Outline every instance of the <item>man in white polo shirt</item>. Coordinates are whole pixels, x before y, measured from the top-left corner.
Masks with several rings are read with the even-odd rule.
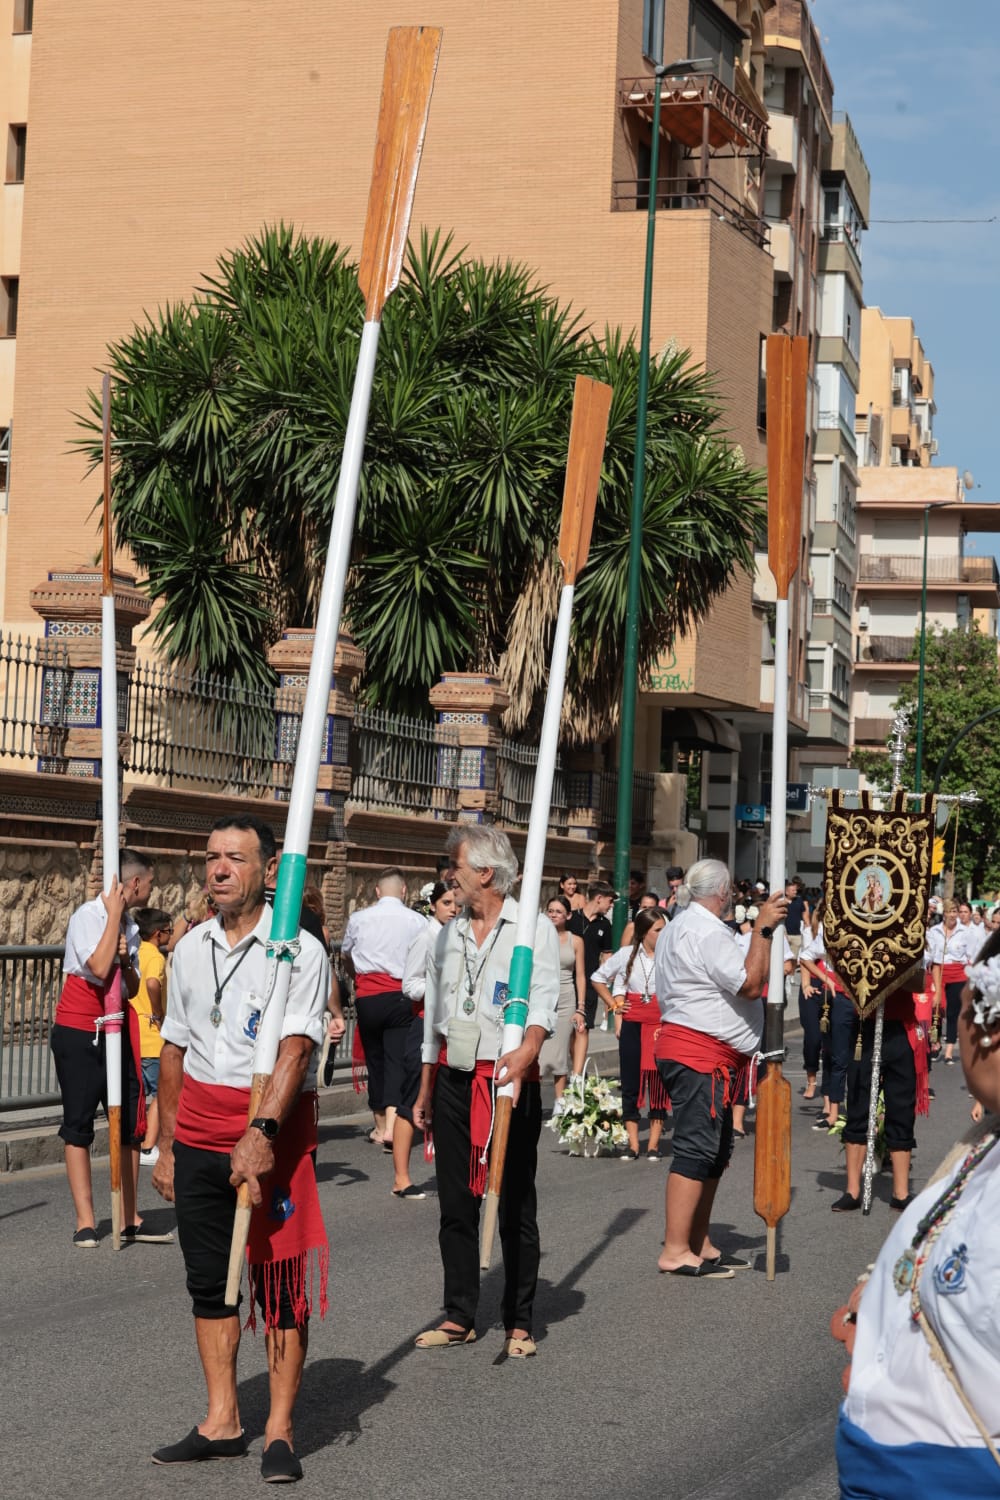
[[[657,1065],[672,1103],[674,1127],[671,1167],[667,1185],[665,1241],[658,1263],[660,1271],[682,1276],[727,1277],[750,1263],[719,1251],[710,1238],[710,1218],[716,1191],[733,1147],[732,1101],[739,1098],[753,1054],[758,1050],[763,1024],[762,990],[769,972],[772,929],[783,920],[788,898],[779,892],[762,901],[745,956],[724,920],[733,905],[730,871],[719,860],[707,859],[693,864],[677,894],[678,916],[661,934],[655,954],[655,987],[664,1022],[655,1045]]]
[[[346,966],[354,978],[357,1021],[354,1063],[355,1086],[360,1093],[360,1067],[367,1066],[369,1106],[375,1119],[372,1139],[390,1147],[404,1080],[406,1042],[412,1019],[412,1003],[403,996],[402,979],[410,946],[424,932],[426,918],[405,906],[407,888],[403,872],[394,866],[381,871],[375,885],[376,903],[351,913],[340,949]]]

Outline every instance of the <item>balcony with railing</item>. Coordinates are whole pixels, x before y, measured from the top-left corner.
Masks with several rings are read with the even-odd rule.
[[[988,593],[1000,605],[1000,575],[995,558],[957,556],[930,556],[927,560],[927,582],[931,588],[952,588],[966,592]],[[906,589],[921,585],[923,575],[923,561],[920,555],[890,555],[863,555],[858,562],[858,586],[873,586]]]
[[[672,179],[659,179],[656,196],[656,211],[709,211],[716,217],[728,223],[763,249],[769,248],[769,225],[737,197],[709,177],[684,177]],[[619,179],[614,183],[613,204],[616,211],[639,210],[645,212],[648,208],[650,179]]]
[[[733,147],[738,153],[762,154],[767,150],[768,120],[748,102],[742,99],[711,72],[693,71],[664,76],[661,89],[661,126],[667,134],[693,151],[700,150],[704,157],[710,151]],[[655,105],[655,78],[647,76],[619,79],[619,106],[622,111],[636,111],[651,120]]]
[[[859,717],[854,720],[854,741],[856,745],[884,746],[888,738],[893,722],[892,716],[884,717]]]
[[[825,61],[818,32],[810,17],[807,0],[776,0],[774,6],[766,13],[764,21],[764,44],[766,49],[780,49],[788,43],[801,55],[810,73],[828,123],[832,126],[833,82]]]
[[[857,447],[854,429],[851,424],[840,411],[822,410],[818,411],[817,424],[818,432],[838,432],[852,454],[856,453]],[[825,451],[822,445],[818,451]]]
[[[900,636],[863,633],[858,639],[856,665],[862,667],[919,667],[915,656],[917,637],[913,634]]]

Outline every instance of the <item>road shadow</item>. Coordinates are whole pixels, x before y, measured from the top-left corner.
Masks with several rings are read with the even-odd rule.
[[[46,1207],[48,1200],[41,1200],[41,1201],[25,1205],[18,1208],[9,1210],[0,1214],[0,1220],[6,1219],[42,1208]]]
[[[400,1357],[401,1351],[413,1347],[411,1341],[400,1347],[386,1360],[366,1370],[362,1360],[327,1358],[306,1363],[295,1411],[296,1451],[301,1458],[339,1443],[352,1444],[362,1435],[362,1415],[381,1404],[395,1388],[394,1383],[385,1378],[385,1370]],[[250,1440],[263,1435],[269,1406],[269,1386],[266,1371],[239,1383],[239,1404]]]
[[[316,1179],[318,1183],[327,1182],[337,1178],[338,1185],[348,1186],[370,1181],[369,1173],[340,1161],[324,1161],[321,1157],[316,1164]]]
[[[814,1174],[817,1187],[835,1189],[840,1194],[846,1191],[846,1170],[842,1168],[839,1172],[821,1171]],[[875,1172],[872,1184],[872,1201],[888,1204],[892,1196],[892,1175]]]

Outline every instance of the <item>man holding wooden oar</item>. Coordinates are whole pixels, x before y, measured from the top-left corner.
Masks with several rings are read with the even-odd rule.
[[[705,858],[692,866],[677,894],[678,917],[662,931],[655,954],[655,988],[664,1022],[655,1042],[657,1065],[671,1101],[674,1126],[671,1168],[667,1183],[665,1241],[658,1263],[659,1271],[685,1277],[731,1278],[735,1270],[749,1268],[749,1262],[721,1251],[711,1240],[710,1219],[717,1189],[733,1148],[732,1106],[759,1047],[764,1018],[760,995],[768,976],[773,930],[784,918],[788,899],[779,891],[762,902],[745,956],[724,920],[732,905],[732,880],[725,863]]]
[[[299,932],[276,1062],[261,1095],[255,1118],[247,1125],[255,1038],[268,995],[267,943],[273,918],[263,893],[277,866],[274,836],[268,825],[250,815],[220,819],[209,838],[206,856],[207,887],[219,915],[184,936],[174,950],[169,1012],[163,1024],[159,1095],[161,1116],[160,1153],[152,1185],[174,1203],[208,1397],[207,1416],[183,1440],[156,1451],[153,1462],[166,1465],[244,1456],[248,1449],[238,1410],[236,1368],[240,1334],[238,1306],[226,1302],[226,1282],[238,1187],[246,1183],[253,1203],[249,1247],[251,1286],[264,1315],[271,1392],[261,1471],[266,1482],[294,1481],[303,1474],[294,1450],[292,1416],[307,1349],[308,1319],[316,1287],[321,1315],[325,1311],[328,1250],[310,1151],[316,1146],[316,1052],[321,1044],[330,980],[329,962],[321,945],[306,932]]]
[[[118,859],[122,879],[113,879],[109,890],[80,907],[71,918],[67,929],[62,990],[55,1012],[50,1040],[62,1097],[63,1123],[59,1132],[65,1144],[65,1164],[76,1216],[73,1244],[79,1249],[98,1246],[90,1155],[98,1106],[108,1104],[103,1029],[106,992],[119,966],[122,979],[122,1003],[138,992],[138,928],[127,912],[147,905],[153,882],[153,864],[142,854],[125,848]],[[138,1072],[138,1032],[134,1050],[128,1042],[123,1051],[123,1092],[127,1106],[121,1126],[123,1140],[128,1147],[127,1170],[123,1177],[126,1241],[140,1239],[169,1244],[173,1236],[144,1233],[135,1213],[135,1183],[141,1134],[137,1119],[141,1094]]]
[[[537,1146],[542,1122],[538,1056],[543,1041],[554,1031],[559,990],[559,951],[556,931],[545,915],[537,916],[527,1018],[522,1045],[498,1060],[519,906],[511,896],[518,864],[506,834],[492,827],[474,825],[455,829],[446,847],[453,860],[454,877],[465,911],[442,930],[427,962],[422,1082],[413,1113],[417,1129],[433,1127],[441,1222],[439,1240],[444,1270],[444,1320],[417,1337],[416,1346],[426,1349],[474,1342],[480,1284],[479,1217],[486,1185],[495,1104],[494,1083],[514,1085],[508,1155],[498,1211],[505,1273],[503,1308],[506,1355],[517,1358],[536,1354],[531,1324],[540,1256],[535,1181]]]

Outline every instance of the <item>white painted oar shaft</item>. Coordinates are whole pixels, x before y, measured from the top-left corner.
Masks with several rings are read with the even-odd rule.
[[[346,577],[348,572],[371,393],[381,324],[367,321],[363,328],[332,523],[291,793],[284,845],[285,852],[304,853],[308,851],[338,632],[342,614]]]
[[[117,657],[115,631],[115,606],[113,594],[102,596],[101,677],[102,833],[103,887],[106,893],[119,870],[119,834]],[[105,1037],[108,1108],[120,1108],[122,1101],[122,1054],[121,1023],[112,1023],[105,1028]],[[122,991],[121,1006],[127,1003]]]
[[[515,948],[534,949],[546,847],[569,649],[574,586],[568,583],[561,590],[537,760],[515,931]],[[503,1025],[499,1055],[504,1055],[520,1045],[524,1032],[523,1026],[515,1022]],[[513,1085],[498,1086],[498,1095],[513,1096]]]
[[[537,758],[536,771],[525,851],[515,938],[515,944],[533,946],[534,941],[551,811],[552,795],[570,642],[571,621],[574,598],[574,585],[568,584],[562,587],[553,643],[546,699]]]
[[[290,798],[282,858],[304,864],[308,852],[329,703],[330,689],[350,558],[370,400],[381,324],[368,321],[363,327],[329,543]],[[287,961],[272,965],[272,975],[255,1042],[254,1074],[271,1075],[276,1062],[292,967]],[[271,936],[278,938],[295,938],[295,933],[277,932],[277,908]]]
[[[774,670],[774,712],[773,716],[769,883],[769,893],[783,890],[785,877],[788,734],[789,616],[789,600],[779,598],[776,603]],[[771,950],[768,989],[768,1005],[784,1006],[784,923],[775,928]]]

